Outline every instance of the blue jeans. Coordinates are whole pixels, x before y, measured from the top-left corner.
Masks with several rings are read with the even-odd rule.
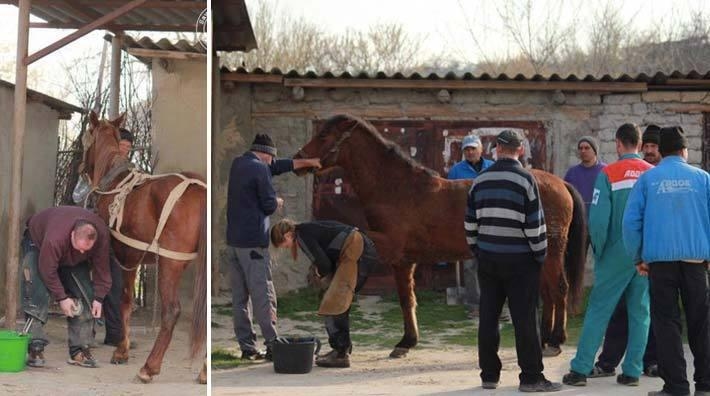
[[[38,268],[39,250],[26,232],[22,242],[22,281],[22,306],[26,321],[33,320],[29,330],[31,337],[29,348],[41,352],[49,342],[44,330],[49,314],[50,294],[40,276]],[[91,307],[93,300],[93,288],[91,284],[89,264],[86,262],[72,267],[60,266],[58,271],[60,280],[68,296],[78,299],[83,306],[81,315],[67,319],[69,356],[74,354],[82,348],[86,348],[93,338],[92,329],[93,318],[91,314]]]

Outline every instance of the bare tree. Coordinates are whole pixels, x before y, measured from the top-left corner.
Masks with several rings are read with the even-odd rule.
[[[262,0],[257,2],[252,19],[254,31],[259,48],[248,53],[236,53],[224,54],[222,58],[224,64],[230,67],[244,67],[251,70],[258,67],[267,70],[275,67],[285,71],[293,69],[303,72],[313,70],[319,72],[331,71],[336,72],[371,72],[384,71],[388,73],[412,70],[421,50],[421,37],[408,33],[401,24],[393,23],[373,25],[366,31],[348,30],[341,34],[328,33],[312,22],[294,17],[280,10],[277,3]]]
[[[590,41],[589,64],[592,74],[599,75],[612,73],[616,73],[619,69],[622,41],[624,36],[630,37],[634,34],[630,29],[630,23],[624,23],[621,19],[620,8],[610,1],[607,1],[603,7],[596,10],[592,19]]]
[[[561,0],[552,1],[541,5],[533,0],[516,1],[512,0],[507,0],[497,3],[497,12],[503,23],[505,30],[515,44],[520,53],[530,64],[535,73],[543,73],[557,58],[564,42],[572,35],[575,16],[569,24],[563,21],[562,16],[565,6],[572,3]]]
[[[151,90],[150,74],[146,67],[134,58],[126,56],[122,58],[122,68],[120,108],[127,113],[126,126],[134,134],[134,150],[131,158],[137,166],[145,171],[152,171],[150,120]],[[79,177],[78,170],[83,151],[82,138],[88,127],[88,113],[83,113],[76,119],[61,123],[58,139],[57,171],[55,181],[55,204],[73,204],[72,193]],[[73,96],[82,109],[92,109],[97,99],[100,104],[99,116],[105,119],[110,88],[108,84],[103,84],[103,88],[97,93],[96,88],[100,53],[89,52],[77,56],[63,65],[67,78],[63,96]],[[107,79],[109,73],[104,73]]]

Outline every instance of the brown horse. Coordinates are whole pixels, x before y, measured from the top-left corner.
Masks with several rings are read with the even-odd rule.
[[[383,138],[372,125],[361,119],[347,115],[338,115],[327,120],[315,137],[296,154],[295,158],[321,158],[323,170],[337,166],[341,167],[362,204],[370,228],[367,233],[375,243],[382,262],[392,266],[404,320],[404,336],[389,356],[402,358],[418,341],[418,329],[415,309],[414,274],[416,262],[454,261],[469,258],[471,254],[465,239],[463,224],[468,192],[472,184],[471,180],[446,180],[433,171],[419,164],[401,151],[397,145]],[[541,276],[541,294],[544,304],[541,333],[546,355],[560,354],[559,345],[566,340],[567,296],[573,306],[580,300],[586,251],[586,223],[583,200],[573,187],[554,175],[540,170],[531,170],[538,183],[547,224],[548,252]]]
[[[158,291],[160,295],[161,311],[160,330],[150,354],[137,376],[144,383],[150,382],[154,376],[160,373],[163,358],[171,340],[174,327],[180,314],[180,305],[178,291],[181,276],[190,261],[182,259],[186,255],[196,256],[191,333],[191,354],[193,358],[204,349],[206,337],[206,188],[197,175],[186,173],[182,175],[197,183],[190,183],[178,199],[169,198],[174,188],[184,180],[181,176],[173,175],[146,179],[125,195],[122,218],[118,227],[112,227],[112,246],[116,257],[123,266],[123,283],[121,311],[125,334],[113,354],[111,362],[119,365],[128,361],[130,319],[136,270],[141,261],[145,263],[158,263]],[[116,187],[130,174],[128,161],[118,153],[119,129],[123,122],[124,115],[113,121],[100,120],[93,111],[90,115],[90,127],[84,139],[83,173],[91,180],[92,188],[98,192],[97,207],[99,215],[109,223],[117,207],[110,207],[118,193]],[[116,239],[116,230],[119,226],[123,236],[152,245],[153,251],[158,248],[159,255],[128,245]],[[174,201],[174,206],[169,214],[158,239],[154,241],[163,208],[167,201]],[[206,383],[206,366],[203,367],[199,380]],[[168,251],[178,259],[164,257],[164,251]]]

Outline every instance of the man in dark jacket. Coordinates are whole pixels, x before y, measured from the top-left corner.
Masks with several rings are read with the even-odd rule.
[[[320,168],[320,159],[275,159],[277,150],[269,135],[259,134],[255,138],[249,151],[234,159],[231,167],[228,188],[226,237],[227,241],[227,258],[230,269],[234,327],[243,358],[252,360],[265,358],[270,359],[270,345],[277,336],[276,325],[276,295],[272,281],[268,245],[269,216],[283,206],[284,200],[276,196],[272,183],[272,176],[303,168]],[[251,298],[253,314],[261,330],[267,350],[265,354],[256,349],[256,335],[253,330],[249,302]]]
[[[538,329],[537,307],[540,272],[545,259],[547,244],[545,220],[536,179],[517,160],[524,152],[520,136],[513,131],[504,130],[496,138],[498,161],[477,177],[469,195],[464,225],[467,242],[472,252],[479,260],[478,272],[481,290],[478,347],[483,389],[495,389],[498,385],[502,365],[497,353],[500,339],[498,322],[502,307],[507,297],[515,330],[518,362],[521,369],[519,390],[523,392],[549,392],[561,390],[561,384],[547,381],[543,374],[542,352]]]
[[[102,303],[112,284],[109,266],[109,231],[103,220],[92,212],[82,208],[70,206],[63,206],[46,209],[35,214],[28,221],[22,244],[23,258],[22,262],[23,276],[23,308],[27,321],[25,326],[32,336],[29,346],[28,366],[44,367],[43,350],[49,342],[42,326],[47,322],[50,298],[58,302],[63,314],[67,317],[69,356],[68,363],[84,367],[97,367],[88,347],[92,337],[92,318],[100,318],[102,311]],[[89,262],[93,265],[93,288],[91,284]]]

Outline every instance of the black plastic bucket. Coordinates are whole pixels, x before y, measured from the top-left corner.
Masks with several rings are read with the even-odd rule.
[[[273,365],[275,373],[292,374],[302,374],[309,373],[312,369],[315,355],[320,351],[321,345],[320,340],[315,337],[279,337],[272,345]]]

